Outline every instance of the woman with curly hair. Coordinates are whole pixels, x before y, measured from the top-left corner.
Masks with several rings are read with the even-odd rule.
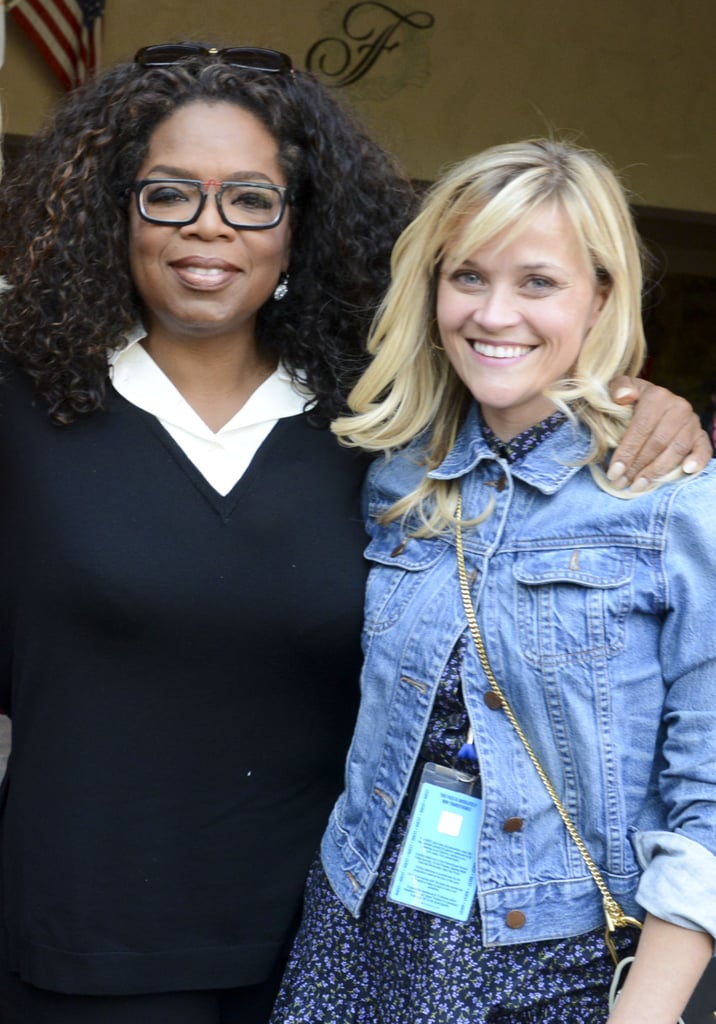
[[[0,562],[0,702],[13,716],[13,750],[3,788],[0,1007],[3,1023],[220,1024],[265,1022],[301,898],[302,884],[339,781],[356,707],[364,570],[360,496],[364,459],[339,445],[326,428],[363,367],[366,326],[387,283],[391,245],[411,212],[412,191],[394,164],[325,89],[276,51],[179,45],[147,47],[65,101],[0,196],[2,270],[10,287],[4,298],[0,403]],[[694,435],[680,405],[672,406],[677,446]],[[663,395],[651,403],[663,421]]]
[[[63,106],[1,193],[3,269],[10,287],[3,302],[3,381],[0,391],[2,498],[1,703],[12,715],[14,735],[2,818],[4,957],[0,1019],[14,1021],[264,1021],[312,855],[336,791],[356,709],[364,570],[360,494],[365,462],[339,447],[326,427],[361,369],[368,320],[387,282],[390,247],[412,208],[413,190],[393,162],[311,76],[295,71],[281,54],[241,49],[211,55],[193,47],[150,48],[110,71]]]

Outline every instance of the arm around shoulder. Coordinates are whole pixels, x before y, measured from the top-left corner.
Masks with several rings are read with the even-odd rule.
[[[692,474],[702,470],[712,456],[712,449],[708,436],[703,430],[697,415],[688,401],[661,387],[641,379],[621,377],[612,381],[611,390],[615,402],[622,405],[635,404],[633,418],[626,433],[614,453],[608,473],[611,482],[622,489],[630,486],[637,492],[644,489],[648,483],[681,467],[687,473]]]

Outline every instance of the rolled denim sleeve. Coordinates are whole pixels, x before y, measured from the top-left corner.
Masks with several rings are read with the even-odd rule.
[[[716,856],[702,845],[679,833],[654,831],[637,832],[632,835],[632,843],[643,873],[637,892],[637,900],[642,907],[654,916],[685,928],[704,931],[716,937]]]
[[[663,742],[659,789],[667,811],[668,831],[635,832],[631,838],[643,872],[637,896],[645,910],[669,922],[716,935],[716,630],[713,625],[713,601],[716,594],[716,473],[712,464],[703,476],[678,487],[665,507],[662,577],[665,610],[660,645],[662,672],[666,689],[663,710]]]

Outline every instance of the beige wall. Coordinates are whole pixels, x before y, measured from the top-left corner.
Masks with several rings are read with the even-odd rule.
[[[106,0],[104,64],[120,59],[145,43],[191,37],[260,44],[287,50],[301,67],[311,47],[323,38],[350,42],[341,22],[350,8],[357,8],[347,29],[355,34],[377,35],[394,21],[384,8],[405,12],[426,11],[435,16],[432,29],[397,27],[389,40],[400,45],[381,54],[368,75],[339,92],[362,112],[372,131],[401,157],[413,177],[432,179],[441,166],[489,144],[554,130],[572,133],[577,139],[604,152],[623,171],[637,203],[716,213],[716,60],[716,0],[392,0],[358,5],[350,0]],[[31,133],[60,93],[39,55],[13,22],[8,18],[6,60],[0,78],[6,132]],[[324,46],[323,53],[336,57],[338,43]]]

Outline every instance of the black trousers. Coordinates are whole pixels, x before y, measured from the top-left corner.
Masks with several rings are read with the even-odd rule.
[[[38,989],[21,981],[18,976],[4,970],[0,972],[0,1021],[4,1024],[267,1024],[280,982],[283,963],[267,981],[260,985],[224,990],[179,992],[123,996],[98,996],[66,995]]]

